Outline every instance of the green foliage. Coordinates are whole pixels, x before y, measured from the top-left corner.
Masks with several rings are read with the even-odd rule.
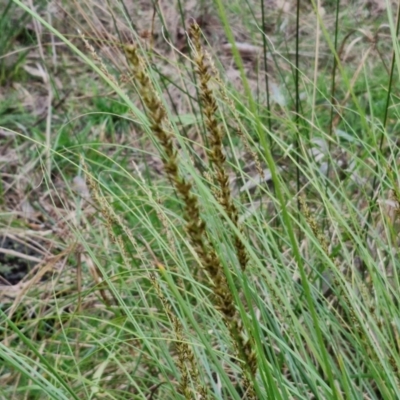
[[[172,61],[171,50],[163,54],[161,35],[147,42],[134,38],[135,45],[114,46],[115,63],[122,75],[117,83],[100,62],[110,38],[99,40],[99,55],[87,45],[97,40],[86,36],[79,45],[21,2],[14,0],[5,11],[17,6],[68,46],[67,56],[78,57],[81,75],[75,98],[46,125],[46,132],[40,127],[22,129],[8,111],[17,107],[12,101],[0,107],[1,125],[18,130],[18,140],[1,142],[19,149],[22,159],[36,164],[43,177],[39,185],[30,182],[23,187],[43,193],[41,206],[53,221],[28,220],[34,230],[42,222],[41,235],[56,235],[63,252],[48,251],[41,266],[52,272],[51,279],[36,280],[22,292],[5,287],[0,310],[0,337],[13,339],[0,342],[0,377],[8,377],[0,395],[8,399],[28,398],[137,399],[292,399],[399,399],[400,356],[398,327],[400,291],[398,245],[400,208],[397,127],[397,73],[389,67],[399,51],[393,11],[373,21],[355,5],[329,1],[318,17],[314,2],[300,5],[301,23],[296,31],[295,13],[271,9],[266,16],[258,2],[215,0],[212,16],[218,18],[233,55],[210,48],[202,38],[208,28],[190,27],[190,51]],[[266,74],[260,55],[243,54],[247,38],[262,42],[261,26],[271,33],[261,55],[270,64]],[[128,9],[116,2],[109,16],[122,39],[119,22],[123,21],[135,32]],[[348,27],[370,23],[372,33],[382,21],[393,27],[390,35],[369,36],[366,29],[355,30],[347,41]],[[17,184],[6,175],[1,195],[6,199]],[[17,238],[24,231],[6,220],[5,225]],[[250,35],[236,35],[241,18]],[[228,81],[233,69],[241,84]],[[270,98],[260,92],[270,85]],[[315,48],[319,16],[319,48]],[[166,38],[174,38],[175,33],[162,31]],[[164,15],[155,5],[154,16]],[[210,59],[204,50],[215,50]],[[52,171],[46,174],[49,158]],[[164,31],[169,21],[162,21]]]
[[[23,71],[22,66],[26,57],[29,52],[29,47],[36,44],[35,36],[32,30],[27,27],[28,22],[32,21],[28,12],[22,12],[12,0],[2,0],[0,4],[2,11],[0,18],[0,30],[2,33],[0,37],[0,47],[1,51],[0,66],[0,86],[10,85],[14,81],[18,81],[26,79],[26,73]],[[36,3],[39,11],[44,3],[42,0]],[[18,43],[19,48],[16,47],[16,43]]]

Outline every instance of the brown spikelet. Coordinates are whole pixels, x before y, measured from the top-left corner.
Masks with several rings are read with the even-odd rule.
[[[310,210],[305,200],[305,196],[300,196],[299,200],[300,202],[302,212],[313,233],[318,240],[325,254],[329,255],[329,249],[328,242],[326,238],[323,234],[321,234],[317,224],[315,220],[312,216],[310,212]]]
[[[169,303],[165,297],[154,273],[150,273],[150,280],[157,293],[158,297],[163,305],[164,310],[171,322],[173,327],[174,334],[176,341],[176,346],[178,358],[177,366],[181,373],[181,378],[179,386],[179,393],[189,400],[196,398],[194,395],[190,386],[190,381],[193,381],[197,394],[201,394],[203,399],[207,399],[208,397],[206,387],[200,383],[200,378],[199,371],[197,367],[195,355],[192,349],[186,341],[183,332],[183,326],[172,310]],[[160,270],[164,270],[164,266],[157,261],[157,265]]]
[[[241,126],[240,118],[234,103],[227,93],[226,87],[223,82],[215,65],[211,56],[208,52],[204,50],[205,57],[206,57],[209,63],[212,74],[219,87],[220,94],[223,101],[228,107],[233,116],[236,123],[235,129],[239,137],[242,141],[247,152],[252,158],[257,171],[262,179],[265,179],[264,171],[261,166],[261,163],[257,154],[254,150],[251,149],[248,138],[247,138],[242,129]]]
[[[99,57],[94,48],[86,38],[83,33],[82,33],[78,30],[79,33],[82,40],[83,41],[86,48],[90,54],[94,61],[98,63],[100,69],[115,86],[118,86],[118,83],[114,76],[110,74],[107,68],[100,57]]]
[[[252,378],[246,379],[247,385],[246,389],[249,394],[248,398],[253,398],[254,390],[252,380],[257,369],[256,356],[252,348],[252,344],[245,336],[245,330],[241,319],[236,309],[233,297],[228,284],[221,262],[207,237],[206,222],[201,218],[198,198],[192,192],[192,184],[180,175],[178,165],[178,156],[172,140],[172,133],[167,129],[166,112],[164,106],[158,97],[145,70],[144,64],[135,46],[127,46],[126,51],[127,57],[132,66],[132,73],[138,85],[139,92],[149,112],[148,115],[152,131],[163,148],[163,160],[164,168],[184,204],[184,218],[186,222],[186,230],[191,243],[199,258],[200,264],[207,273],[211,279],[216,300],[216,306],[221,312],[234,344],[239,357],[244,363],[244,368]]]
[[[97,183],[93,178],[88,169],[82,157],[81,158],[81,164],[83,165],[83,169],[94,199],[98,206],[102,215],[106,222],[107,231],[110,237],[112,242],[118,246],[122,256],[124,263],[126,267],[130,266],[130,261],[128,253],[126,250],[125,243],[123,239],[120,235],[115,234],[115,228],[119,228],[121,225],[118,217],[111,206],[105,198],[101,193]],[[110,288],[110,292],[113,297],[116,304],[118,303],[111,289]]]
[[[197,24],[193,24],[190,31],[193,41],[195,49],[194,60],[197,67],[197,72],[200,82],[200,92],[201,100],[203,105],[202,110],[204,114],[206,127],[209,133],[210,147],[209,156],[215,170],[216,178],[220,188],[220,192],[219,201],[224,208],[227,214],[236,227],[241,231],[238,220],[239,220],[238,211],[232,199],[229,183],[229,177],[225,169],[225,156],[223,150],[223,132],[220,125],[217,120],[216,115],[218,111],[217,103],[214,95],[210,87],[210,81],[211,77],[205,61],[206,56],[203,50],[200,39],[201,35],[200,28]],[[237,235],[235,235],[235,245],[240,266],[243,271],[245,270],[248,262],[248,257],[247,252],[243,243]]]
[[[242,232],[239,222],[238,210],[234,204],[232,198],[229,183],[229,177],[225,169],[225,156],[223,152],[223,132],[217,120],[216,115],[218,108],[215,97],[209,86],[211,77],[205,62],[205,54],[201,45],[200,37],[201,33],[198,24],[193,24],[190,31],[195,48],[194,60],[197,67],[197,72],[200,82],[200,92],[201,100],[203,105],[202,109],[204,116],[206,126],[209,133],[210,147],[209,156],[214,169],[219,188],[217,199],[224,208],[228,216],[237,228]],[[237,350],[240,355],[245,356],[247,373],[254,377],[257,370],[257,361],[253,350],[251,341],[243,338],[244,328],[236,311],[232,314],[228,307],[225,311],[227,315],[231,314],[230,330],[236,339]],[[242,271],[245,271],[248,261],[248,255],[242,240],[236,235],[234,235],[235,245],[237,255]],[[246,373],[242,379],[243,386],[247,392],[247,398],[251,399],[255,397],[254,387],[249,377]],[[233,299],[226,299],[226,304],[230,304]]]

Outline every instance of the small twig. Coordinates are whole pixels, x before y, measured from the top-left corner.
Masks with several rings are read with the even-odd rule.
[[[161,385],[165,384],[166,383],[165,381],[154,385],[150,388],[150,393],[148,397],[147,396],[147,400],[152,400],[155,393]]]

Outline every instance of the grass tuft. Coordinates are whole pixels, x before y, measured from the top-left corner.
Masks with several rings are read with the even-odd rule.
[[[389,1],[279,2],[208,0],[200,2],[105,1],[59,2],[4,0],[0,47],[0,160],[0,400],[39,399],[177,399],[302,399],[353,399],[390,400],[400,398],[400,277],[399,246],[400,174],[398,129],[399,57],[399,5]]]

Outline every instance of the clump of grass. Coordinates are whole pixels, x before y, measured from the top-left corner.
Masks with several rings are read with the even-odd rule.
[[[230,45],[220,45],[201,16],[189,31],[189,46],[180,46],[175,12],[173,29],[169,29],[173,2],[154,3],[149,20],[131,18],[131,11],[109,0],[100,21],[97,3],[85,2],[85,21],[95,18],[96,48],[89,46],[90,33],[85,29],[85,55],[49,23],[19,0],[12,0],[58,37],[93,70],[98,92],[103,89],[98,76],[118,95],[122,108],[114,113],[129,114],[130,122],[115,134],[109,149],[88,143],[83,147],[70,146],[68,155],[54,150],[53,172],[47,185],[61,176],[68,183],[82,166],[92,194],[83,202],[67,185],[53,184],[53,210],[64,212],[66,228],[83,244],[79,266],[83,278],[94,268],[100,269],[101,277],[79,289],[69,289],[69,300],[57,295],[52,303],[31,296],[32,311],[43,307],[46,317],[57,320],[59,328],[41,342],[28,335],[35,322],[12,324],[7,319],[7,306],[1,300],[0,331],[10,338],[8,347],[0,342],[0,397],[14,400],[24,395],[35,400],[47,394],[49,398],[180,399],[343,399],[400,399],[399,295],[398,224],[399,203],[396,129],[399,116],[390,94],[399,49],[393,9],[377,19],[386,24],[365,42],[367,29],[346,31],[353,24],[351,11],[356,12],[359,25],[366,21],[364,4],[355,2],[328,4],[324,15],[319,4],[298,4],[296,12],[271,8],[268,17],[255,2],[213,2]],[[255,184],[258,194],[246,193],[248,204],[238,202],[229,185],[230,170],[247,177],[239,155],[250,154],[261,177],[266,163],[273,182]],[[193,138],[187,132],[207,132],[208,166],[200,172],[196,164],[184,158]],[[149,64],[138,46],[125,47],[129,69],[122,61],[120,42],[138,43],[136,33],[145,40],[140,26],[151,21],[159,35],[148,40]],[[119,80],[109,73],[101,57],[116,39],[114,65],[122,74]],[[29,131],[17,134],[21,163],[36,158],[19,144],[33,140]],[[147,162],[153,157],[154,138],[161,156],[164,173],[155,173]],[[62,126],[65,135],[86,138],[90,129],[74,132],[79,124]],[[10,169],[2,178],[4,196],[10,197],[10,183]],[[75,93],[79,103],[70,113],[79,121],[82,86]],[[251,37],[241,31],[241,19],[246,19],[254,44],[242,43]],[[377,198],[383,206],[391,206],[386,219],[373,205]],[[202,33],[215,49],[212,59],[202,44]],[[69,257],[59,270],[75,270],[75,257]],[[274,102],[270,88],[277,87],[286,101]],[[219,63],[228,70],[226,85],[215,67]],[[132,85],[145,109],[145,114],[135,106]],[[2,152],[8,156],[12,141],[2,138]],[[79,63],[80,81],[85,82],[89,70]],[[249,86],[259,79],[266,82],[265,91]],[[260,206],[266,200],[277,205],[273,212]],[[52,226],[59,230],[60,214],[54,213]],[[42,146],[39,129],[34,136],[34,146]],[[57,60],[61,46],[58,42],[51,61]],[[241,83],[228,82],[232,70]],[[70,312],[71,297],[81,304]],[[54,107],[55,122],[65,119]],[[181,52],[177,58],[170,46],[172,42]],[[241,17],[230,19],[233,8]],[[171,85],[180,99],[170,96]],[[213,90],[214,80],[219,86],[219,94]],[[104,130],[113,130],[112,124],[104,124]],[[117,152],[125,153],[123,158],[113,158]],[[75,75],[68,64],[66,75]],[[323,288],[322,280],[327,279],[328,291]],[[262,55],[256,44],[262,39]],[[220,48],[232,50],[233,58]],[[340,166],[339,153],[346,153]],[[198,74],[191,77],[193,64]],[[186,23],[182,7],[182,27]],[[28,226],[38,228],[38,220]],[[62,68],[47,68],[51,73]]]

